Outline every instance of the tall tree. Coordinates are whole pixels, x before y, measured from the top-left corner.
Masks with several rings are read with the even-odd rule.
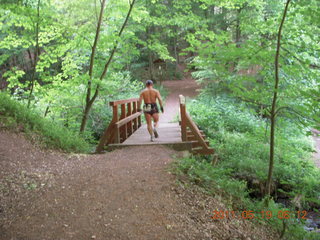
[[[277,36],[277,45],[274,64],[275,64],[275,76],[274,89],[271,109],[270,116],[271,125],[270,138],[270,146],[269,167],[268,176],[266,184],[266,194],[269,195],[271,194],[272,176],[274,164],[274,161],[275,137],[277,106],[277,102],[279,87],[279,60],[281,45],[282,30],[286,17],[289,5],[291,1],[292,0],[287,0],[285,7],[280,25]]]
[[[40,53],[39,42],[40,21],[40,0],[38,0],[37,5],[37,12],[35,30],[35,46],[33,64],[32,74],[30,84],[30,93],[29,93],[27,106],[29,109],[31,101],[33,92],[34,90],[35,83],[35,79],[37,64]]]
[[[98,41],[99,35],[102,19],[104,9],[105,1],[107,0],[103,0],[101,3],[101,8],[97,27],[96,31],[96,35],[92,49],[90,64],[89,73],[89,79],[87,83],[87,90],[85,106],[83,113],[80,129],[80,133],[84,132],[89,114],[93,104],[97,97],[99,93],[100,88],[100,84],[98,83],[94,91],[93,91],[92,86],[92,75],[94,60],[94,56],[96,48]],[[104,81],[103,80],[109,68],[111,62],[117,49],[119,42],[119,40],[126,26],[130,16],[135,3],[135,0],[131,0],[133,1],[129,1],[129,9],[126,16],[125,20],[120,30],[117,35],[118,38],[117,38],[111,51],[108,59],[105,64],[104,68],[100,76],[100,81]],[[93,93],[94,92],[93,96],[91,97],[92,91]]]

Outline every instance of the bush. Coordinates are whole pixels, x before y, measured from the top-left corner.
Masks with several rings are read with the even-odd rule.
[[[209,192],[214,194],[221,193],[228,199],[232,198],[233,209],[238,208],[245,210],[251,209],[255,212],[272,211],[274,217],[270,219],[257,219],[261,221],[266,221],[281,233],[283,229],[283,220],[277,217],[277,212],[289,210],[294,212],[296,207],[307,210],[320,205],[320,170],[316,168],[311,157],[312,148],[310,138],[306,137],[302,130],[290,119],[278,118],[276,137],[276,150],[273,177],[274,187],[274,200],[286,198],[286,205],[262,198],[261,192],[265,186],[268,172],[269,158],[269,132],[267,120],[257,116],[254,110],[242,103],[228,97],[213,97],[204,93],[196,100],[189,102],[188,108],[193,118],[209,138],[210,144],[216,150],[219,160],[217,165],[213,166],[203,158],[196,159],[194,158],[182,159],[177,162],[177,173],[187,175],[191,181],[202,186]],[[284,239],[317,239],[315,233],[305,231],[299,219],[291,218],[285,220],[286,231]],[[289,204],[295,199],[295,206]]]
[[[253,199],[249,199],[249,192],[245,181],[238,180],[233,178],[233,170],[230,168],[226,168],[221,165],[216,167],[213,166],[204,160],[193,158],[184,158],[177,161],[174,171],[178,176],[188,175],[188,180],[204,188],[209,194],[222,196],[222,197],[228,204],[231,211],[252,211],[255,217],[251,219],[251,221],[260,222],[266,222],[275,229],[276,229],[280,236],[285,225],[284,239],[291,240],[304,239],[313,240],[317,239],[318,234],[314,232],[306,232],[304,229],[302,223],[306,220],[295,218],[297,212],[295,209],[285,208],[280,204],[276,203],[271,199],[263,199],[259,200]],[[286,211],[290,212],[288,219],[281,219],[282,215]],[[268,210],[268,216],[266,213]],[[280,218],[278,215],[280,212]]]
[[[269,159],[269,134],[266,127],[266,120],[256,116],[254,112],[243,103],[238,103],[234,100],[227,97],[211,97],[204,94],[197,99],[191,102],[188,107],[193,118],[209,137],[211,145],[214,147],[219,156],[220,160],[219,166],[223,168],[230,169],[234,175],[241,179],[253,180],[256,179],[263,185],[267,178]],[[282,195],[292,198],[299,194],[303,196],[301,202],[302,206],[308,208],[308,203],[312,205],[319,205],[320,191],[319,169],[316,168],[311,158],[311,153],[312,149],[310,139],[306,137],[298,127],[288,119],[278,119],[278,129],[276,135],[276,152],[273,179]]]
[[[178,175],[187,174],[190,180],[199,185],[203,187],[212,193],[218,192],[219,194],[223,194],[226,196],[236,197],[241,199],[243,201],[245,200],[248,194],[246,187],[246,182],[230,178],[232,170],[227,168],[215,168],[209,163],[204,160],[198,160],[194,158],[183,158],[178,163],[176,172]]]
[[[88,152],[90,148],[89,144],[85,140],[79,136],[75,134],[66,128],[55,123],[50,120],[44,118],[35,112],[27,108],[23,105],[13,100],[7,95],[3,93],[0,93],[0,117],[6,126],[21,126],[25,132],[29,135],[34,133],[38,135],[41,143],[50,148],[54,148],[69,152]]]

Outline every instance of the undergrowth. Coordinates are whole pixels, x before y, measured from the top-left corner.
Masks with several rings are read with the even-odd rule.
[[[318,234],[304,231],[302,223],[306,220],[296,218],[294,213],[298,210],[312,210],[320,207],[320,172],[311,159],[312,149],[310,139],[304,135],[300,128],[293,122],[287,119],[279,119],[276,143],[276,152],[273,179],[273,199],[266,201],[262,193],[267,179],[269,155],[269,146],[268,142],[269,130],[265,119],[257,117],[255,112],[245,105],[226,97],[212,97],[203,95],[187,104],[193,118],[209,138],[211,146],[215,148],[218,158],[218,163],[214,166],[209,159],[202,157],[183,158],[177,162],[176,173],[180,175],[187,175],[190,180],[206,189],[210,193],[223,195],[225,199],[232,199],[232,209],[246,210],[250,209],[255,212],[272,211],[273,217],[269,219],[261,219],[257,218],[252,220],[267,222],[275,228],[280,233],[286,228],[284,239],[317,239]],[[289,219],[278,218],[278,211],[292,211]],[[279,200],[284,200],[285,204],[281,204]]]
[[[25,106],[12,99],[4,93],[0,93],[0,121],[4,127],[11,129],[19,129],[25,132],[27,136],[32,137],[35,135],[40,144],[48,148],[59,149],[68,152],[88,152],[90,148],[89,144],[80,136],[72,132],[65,127],[58,124],[48,119],[43,118],[37,113],[29,109]]]

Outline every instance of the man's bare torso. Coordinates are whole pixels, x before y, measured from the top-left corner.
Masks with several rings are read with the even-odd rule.
[[[145,89],[141,92],[142,98],[143,96],[144,103],[156,103],[156,101],[158,97],[159,93],[156,89],[150,88],[151,89],[147,88]]]

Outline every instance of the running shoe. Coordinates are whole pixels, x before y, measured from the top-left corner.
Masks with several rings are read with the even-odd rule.
[[[155,138],[158,138],[159,136],[157,131],[155,127],[153,130]]]

